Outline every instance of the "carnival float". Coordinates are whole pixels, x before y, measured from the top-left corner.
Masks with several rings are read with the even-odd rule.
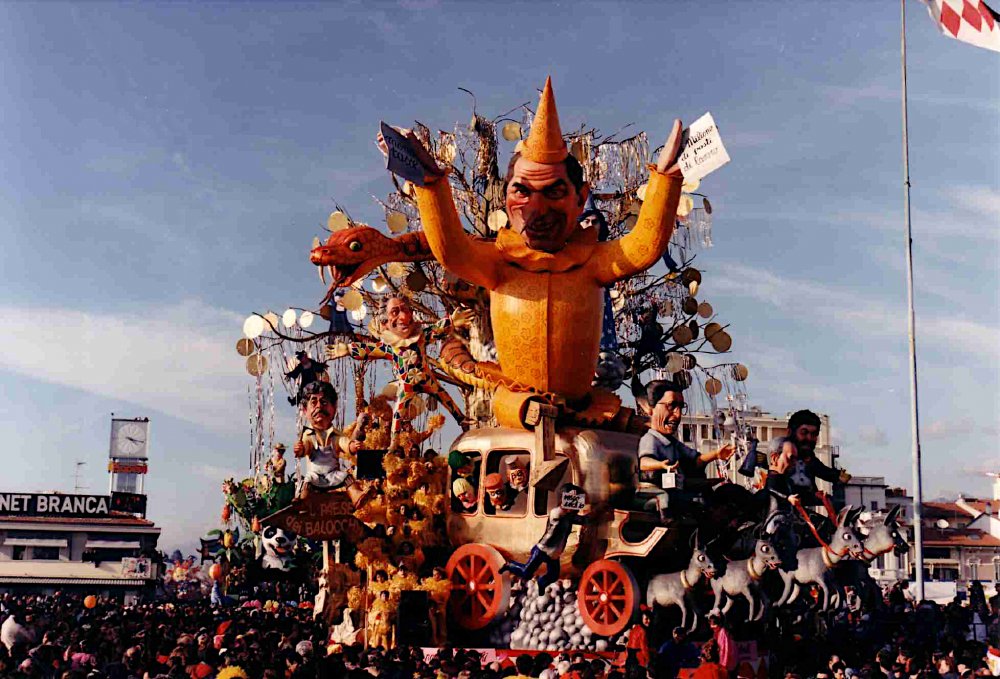
[[[676,160],[694,146],[677,121],[664,146],[653,150],[644,131],[605,136],[585,126],[564,134],[549,81],[536,108],[524,105],[491,119],[474,110],[470,123],[435,132],[419,122],[407,130],[382,125],[377,141],[387,159],[393,191],[380,202],[386,228],[358,222],[340,205],[327,217],[328,236],[315,240],[308,257],[324,282],[317,304],[251,314],[236,347],[249,372],[250,454],[248,478],[225,481],[220,580],[250,556],[261,579],[288,572],[299,553],[318,559],[320,590],[314,611],[331,624],[331,643],[454,645],[516,649],[609,651],[627,644],[635,651],[649,621],[697,628],[710,608],[755,621],[810,598],[799,591],[821,591],[816,610],[843,605],[842,574],[863,582],[866,570],[841,567],[900,546],[894,516],[860,533],[858,511],[805,510],[795,496],[764,487],[769,461],[746,425],[748,367],[728,359],[733,343],[728,326],[700,294],[710,283],[694,262],[712,243],[713,205]],[[712,414],[712,438],[726,445],[682,460],[657,457],[660,446],[671,446],[685,407]],[[275,440],[275,411],[287,402],[296,409],[298,440],[284,443]],[[501,171],[501,146],[512,156],[506,173]],[[790,496],[797,511],[776,510]]]

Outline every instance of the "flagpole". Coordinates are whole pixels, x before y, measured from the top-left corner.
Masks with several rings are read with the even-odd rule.
[[[906,52],[905,0],[900,0],[901,6],[902,107],[904,186],[904,213],[906,244],[906,261],[908,304],[908,338],[910,366],[911,422],[912,450],[912,474],[914,489],[913,506],[916,600],[921,601],[925,598],[923,568],[921,451],[919,433],[918,392],[915,329],[911,220],[910,215],[910,181],[908,147],[907,85]]]

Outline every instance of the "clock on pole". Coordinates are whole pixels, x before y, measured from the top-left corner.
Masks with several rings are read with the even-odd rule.
[[[149,434],[149,418],[117,418],[112,415],[109,453],[110,491],[114,495],[144,495],[144,479],[147,469]]]

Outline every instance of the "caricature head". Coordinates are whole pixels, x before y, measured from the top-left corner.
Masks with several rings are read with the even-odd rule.
[[[446,579],[446,572],[444,567],[439,566],[435,566],[432,570],[432,576],[437,579]]]
[[[466,479],[460,477],[453,482],[452,490],[454,495],[461,503],[467,507],[474,505],[476,501],[475,490],[471,483]]]
[[[472,458],[468,455],[456,450],[449,453],[448,463],[452,470],[460,477],[468,477],[473,473],[474,469]]]
[[[312,361],[308,353],[304,351],[300,351],[295,353],[295,357],[298,359],[299,363],[306,367],[311,365]]]
[[[493,507],[501,507],[505,502],[506,496],[504,478],[498,473],[491,473],[486,476],[484,480],[484,487],[490,502]]]
[[[307,385],[303,391],[304,400],[303,408],[313,428],[324,431],[332,425],[336,410],[338,397],[334,388],[329,382],[316,381]]]
[[[420,329],[420,325],[415,319],[411,305],[405,297],[394,295],[387,299],[385,305],[386,328],[399,337],[406,338],[414,336]]]
[[[578,218],[582,211],[589,192],[589,186],[584,180],[583,171],[577,160],[567,152],[562,136],[551,83],[547,80],[529,136],[523,143],[520,152],[513,155],[508,166],[505,185],[508,222],[511,229],[521,235],[529,248],[550,253],[562,250],[571,236],[580,228]]]
[[[808,456],[812,455],[817,444],[821,427],[821,420],[816,414],[808,410],[801,410],[792,414],[788,421],[788,436],[792,438],[799,453]]]
[[[507,459],[507,477],[509,485],[514,488],[520,490],[526,488],[527,484],[527,471],[525,463],[519,457],[512,457]]]
[[[382,569],[377,569],[374,575],[375,583],[383,583],[388,581],[388,576],[386,571]]]
[[[276,459],[281,458],[285,455],[286,447],[283,443],[279,443],[274,446],[272,456]]]
[[[653,430],[666,435],[676,435],[682,418],[687,409],[682,388],[677,384],[663,380],[654,380],[647,385],[647,398],[652,411],[650,426]]]

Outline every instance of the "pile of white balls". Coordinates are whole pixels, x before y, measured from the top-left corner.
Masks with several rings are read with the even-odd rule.
[[[596,635],[587,627],[578,611],[576,590],[570,580],[566,579],[548,585],[544,591],[540,592],[536,580],[531,580],[511,592],[511,604],[507,616],[496,627],[491,639],[501,647],[508,646],[512,649],[535,650],[577,650],[606,651],[609,647],[608,639]]]

